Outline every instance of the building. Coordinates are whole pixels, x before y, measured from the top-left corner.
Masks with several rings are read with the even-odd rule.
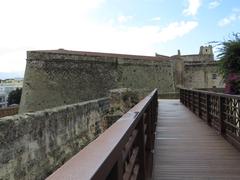
[[[170,57],[157,54],[154,56],[146,56],[119,54],[93,52],[73,51],[61,49],[55,50],[27,51],[27,64],[25,73],[23,89],[20,107],[20,113],[28,112],[50,108],[67,104],[71,104],[107,96],[110,89],[121,88],[129,88],[147,93],[153,90],[151,89],[158,88],[160,98],[170,98],[178,95],[178,87],[197,88],[206,88],[223,87],[222,79],[217,70],[218,61],[214,61],[213,51],[211,46],[202,47],[201,46],[198,54],[186,55],[182,55],[178,50],[178,54]]]
[[[2,93],[0,93],[0,108],[4,108],[7,107],[7,98],[6,94]]]
[[[178,50],[178,54],[174,56],[172,56],[172,58],[175,62],[176,80],[177,86],[195,89],[210,88],[223,88],[224,86],[223,79],[221,75],[219,74],[218,69],[218,62],[214,60],[214,56],[212,48],[212,46],[201,46],[200,49],[199,54],[185,55],[181,55],[180,50]]]
[[[10,92],[17,89],[18,88],[22,88],[23,83],[23,79],[17,78],[19,79],[11,79],[1,80],[0,83],[0,108],[4,108],[7,107],[8,101],[7,103],[8,96]]]

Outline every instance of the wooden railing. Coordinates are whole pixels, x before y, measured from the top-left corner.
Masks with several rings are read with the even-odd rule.
[[[74,180],[85,179],[83,180],[92,179],[111,179],[118,180],[151,179],[153,156],[155,132],[157,117],[157,110],[158,106],[157,97],[157,90],[155,90],[146,97],[124,115],[94,141],[92,142],[67,162],[50,176],[46,179],[51,180],[67,180],[69,179]]]
[[[215,129],[222,135],[231,143],[240,149],[240,96],[234,95],[230,95],[221,93],[217,93],[205,91],[195,90],[184,89],[180,89],[180,101],[193,112]]]

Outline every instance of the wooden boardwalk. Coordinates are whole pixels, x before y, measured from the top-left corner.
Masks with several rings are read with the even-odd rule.
[[[157,124],[155,145],[153,179],[170,180],[213,180],[240,180],[240,152],[231,145],[214,130],[185,107],[177,100],[161,100],[159,104],[158,124]]]

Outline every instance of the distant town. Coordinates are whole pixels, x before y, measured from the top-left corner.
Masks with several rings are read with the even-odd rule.
[[[3,79],[5,80],[0,79],[0,108],[4,108],[8,107],[8,97],[11,92],[16,90],[17,88],[20,89],[22,88],[23,84],[23,78],[13,78],[11,79]]]

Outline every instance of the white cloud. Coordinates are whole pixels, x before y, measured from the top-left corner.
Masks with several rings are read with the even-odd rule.
[[[224,27],[233,23],[234,22],[238,20],[240,20],[240,11],[239,11],[235,9],[233,9],[233,13],[225,17],[218,22],[218,26],[223,27]]]
[[[120,23],[126,23],[126,22],[131,20],[132,18],[133,20],[133,16],[125,16],[121,15],[117,17],[117,21]]]
[[[188,33],[194,29],[198,26],[198,22],[194,21],[183,21],[179,22],[175,22],[170,24],[166,27],[161,30],[158,35],[159,37],[160,42],[166,42],[170,40],[177,39],[175,38],[181,37]]]
[[[170,41],[183,36],[190,32],[198,26],[197,21],[189,21],[173,22],[162,28],[157,25],[130,26],[120,23],[132,19],[129,17],[120,18],[119,24],[108,22],[104,23],[96,22],[91,14],[96,8],[100,8],[104,1],[102,0],[70,0],[66,1],[62,0],[43,0],[39,1],[25,0],[22,1],[14,0],[0,2],[0,37],[1,41],[0,48],[0,72],[15,72],[24,71],[26,55],[26,50],[53,49],[61,48],[73,50],[92,51],[135,54],[153,55],[155,51],[155,45],[159,43]],[[11,5],[16,2],[15,6]]]
[[[4,53],[5,54],[0,55],[1,60],[0,61],[0,72],[16,72],[23,71],[25,67],[25,61],[23,61],[27,58],[23,59],[20,58],[26,56],[26,52],[19,50],[15,50],[17,51],[12,51]]]
[[[197,14],[199,7],[200,9],[201,4],[201,0],[187,0],[188,2],[188,6],[187,8],[183,10],[183,14],[187,16],[195,16]]]
[[[221,1],[222,0],[215,0],[211,2],[210,2],[208,7],[210,8],[208,9],[213,9],[218,7],[219,5],[220,7]]]
[[[220,20],[218,24],[221,28],[222,27],[226,26],[230,24],[237,19],[236,15],[234,14],[232,15],[231,15]]]
[[[150,20],[153,21],[160,21],[161,19],[161,17],[154,17]]]
[[[72,31],[76,37],[81,32],[81,28],[88,24],[91,20],[90,16],[92,12],[103,4],[105,0],[67,0],[69,1],[61,0],[34,0],[36,1],[28,0],[24,0],[20,1],[16,0],[0,1],[0,37],[1,41],[0,46],[0,72],[15,72],[24,71],[26,55],[26,50],[33,49],[47,49],[68,46],[68,42],[66,42],[67,37],[72,36]],[[73,47],[78,43],[71,39]]]

